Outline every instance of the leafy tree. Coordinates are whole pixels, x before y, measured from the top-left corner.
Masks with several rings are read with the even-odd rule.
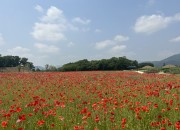
[[[24,66],[27,64],[28,58],[23,58],[25,57],[21,58],[20,63]]]
[[[135,62],[134,60],[132,64],[135,66],[136,66],[136,69],[138,67],[138,63],[135,59]]]
[[[49,64],[46,64],[45,66],[45,70],[48,71],[49,67]]]
[[[51,65],[49,67],[49,71],[57,71],[57,68],[55,66]]]
[[[154,67],[154,64],[149,62],[142,62],[144,63],[139,63],[138,66],[138,68],[141,68],[145,66],[150,66]]]
[[[0,67],[18,67],[18,65],[20,69],[20,65],[26,66],[28,68],[32,70],[34,67],[33,63],[32,62],[28,62],[28,58],[21,58],[18,56],[13,56],[9,55],[5,56],[0,55]]]
[[[4,67],[4,61],[3,57],[0,57],[0,67]]]
[[[96,60],[88,61],[87,59],[81,60],[73,63],[69,63],[64,65],[60,68],[57,70],[64,71],[79,71],[96,70],[121,70],[128,69],[129,66],[138,66],[138,62],[137,61],[133,61],[126,58],[127,57],[121,57],[117,58],[115,57],[110,58],[112,59],[108,59]]]
[[[40,72],[41,71],[38,67],[35,71]]]
[[[13,56],[14,61],[13,64],[14,67],[19,65],[20,63],[21,58],[18,56]]]
[[[27,62],[25,65],[26,68],[30,70],[34,70],[35,68],[32,62]]]

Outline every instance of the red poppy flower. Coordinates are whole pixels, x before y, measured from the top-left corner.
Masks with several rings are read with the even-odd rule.
[[[21,112],[22,110],[22,108],[18,107],[16,108],[16,112]]]
[[[95,122],[99,122],[100,120],[101,119],[97,116],[96,115]]]
[[[7,121],[2,121],[1,126],[3,127],[7,127],[7,123],[8,125]]]
[[[163,126],[160,130],[166,130]]]
[[[40,120],[37,122],[38,126],[44,125],[43,124],[46,122],[44,120]]]
[[[158,104],[154,104],[154,108],[158,108]]]

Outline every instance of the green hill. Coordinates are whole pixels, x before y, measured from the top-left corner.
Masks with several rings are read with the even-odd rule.
[[[180,54],[176,54],[160,61],[154,61],[150,62],[152,63],[156,66],[158,67],[159,66],[163,66],[165,63],[165,65],[170,64],[178,66],[180,66]]]

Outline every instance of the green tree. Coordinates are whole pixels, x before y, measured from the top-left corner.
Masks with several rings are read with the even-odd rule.
[[[30,70],[34,70],[35,68],[32,62],[27,62],[25,65],[26,68]]]
[[[18,56],[14,56],[13,59],[14,59],[14,63],[13,66],[15,67],[19,65],[20,63],[21,58]]]
[[[51,71],[57,71],[57,68],[55,66],[51,65],[50,65],[48,70]]]
[[[22,59],[21,57],[20,63],[24,66],[27,64],[28,58],[23,57]]]
[[[12,55],[2,56],[0,54],[0,67],[16,67],[22,65],[27,67],[27,66],[32,70],[34,66],[32,62],[28,62],[28,58],[23,58],[25,57],[21,58],[18,56],[10,56]]]
[[[154,67],[154,64],[149,62],[142,62],[144,63],[139,63],[138,66],[138,68],[141,68],[145,66],[150,66]]]
[[[35,71],[40,72],[41,71],[38,67]]]
[[[49,64],[46,64],[45,66],[45,70],[48,71],[49,69]]]
[[[4,67],[4,61],[3,57],[0,57],[0,67]]]
[[[128,69],[129,66],[135,66],[135,69],[138,65],[138,63],[135,59],[135,61],[130,60],[125,57],[121,57],[117,58],[115,57],[110,58],[112,59],[107,59],[97,60],[89,61],[86,59],[78,61],[73,63],[69,63],[64,65],[59,69],[57,70],[66,71],[76,71],[93,70],[123,70]]]

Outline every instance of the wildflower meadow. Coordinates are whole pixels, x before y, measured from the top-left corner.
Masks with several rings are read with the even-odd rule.
[[[180,77],[176,75],[143,74],[139,74],[135,72],[111,71],[92,71],[88,72],[59,72],[9,73],[0,73],[0,130],[180,130]]]

